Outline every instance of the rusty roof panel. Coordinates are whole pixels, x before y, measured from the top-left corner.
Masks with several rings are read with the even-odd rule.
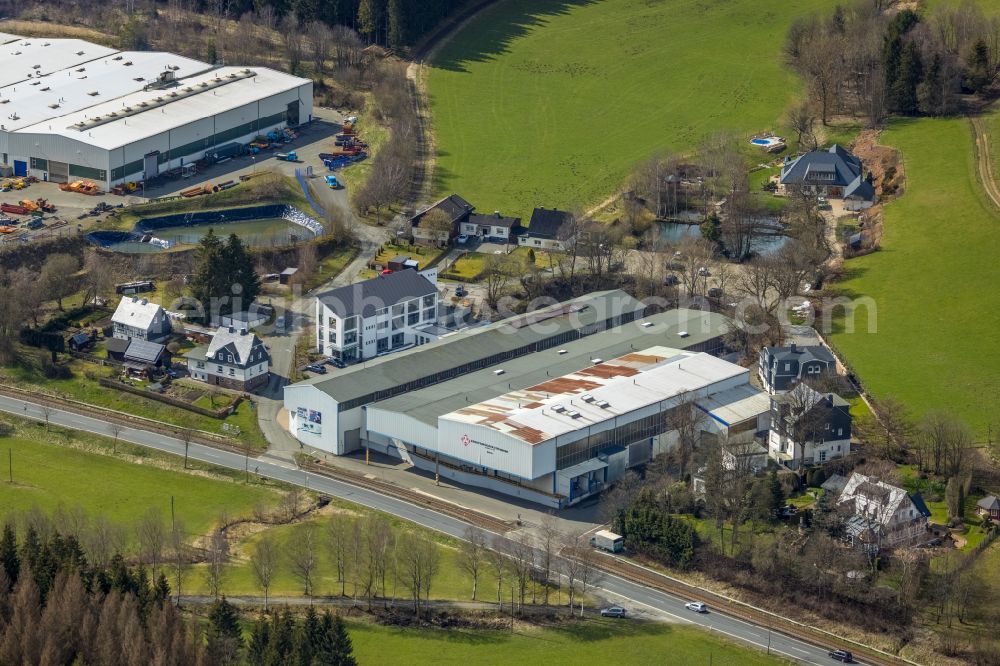
[[[639,374],[639,370],[626,366],[619,366],[605,363],[601,363],[581,370],[577,373],[581,375],[587,375],[607,379],[622,376],[629,377]]]
[[[508,423],[512,427],[511,434],[530,444],[537,444],[541,442],[546,438],[543,432],[537,429],[527,426]]]
[[[538,385],[529,388],[528,390],[543,393],[549,393],[558,394],[580,392],[591,390],[602,385],[599,383],[575,378],[571,376],[566,376],[550,380]]]

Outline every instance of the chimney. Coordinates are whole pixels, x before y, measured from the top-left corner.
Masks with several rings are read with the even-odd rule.
[[[498,219],[502,218],[501,217],[500,212],[498,211],[494,211],[495,217]]]
[[[148,300],[147,298],[143,298],[141,302],[144,306],[148,304]]]
[[[797,353],[797,347],[796,343],[792,342],[790,345],[790,350],[792,354]]]
[[[236,332],[234,327],[233,326],[229,326],[228,328],[228,332],[232,334]]]
[[[137,296],[133,296],[132,298],[132,302],[134,303],[138,303],[139,299]]]

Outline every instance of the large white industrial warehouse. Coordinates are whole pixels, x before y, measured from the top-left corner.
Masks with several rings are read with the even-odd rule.
[[[738,442],[768,428],[768,395],[749,385],[749,371],[711,355],[718,352],[729,321],[718,313],[676,309],[646,316],[643,305],[618,291],[595,294],[481,328],[464,331],[429,344],[286,387],[285,402],[290,430],[303,444],[318,451],[341,455],[365,447],[391,455],[465,484],[479,486],[554,507],[565,507],[599,492],[630,468],[668,450],[677,439],[669,424],[671,409],[693,401],[705,415],[702,431]]]
[[[5,172],[59,182],[77,179],[91,180],[106,189],[123,182],[149,180],[166,171],[200,160],[210,148],[232,142],[247,143],[259,134],[309,121],[312,117],[312,81],[265,68],[220,67],[166,52],[123,52],[76,39],[21,38],[0,33],[0,151]]]

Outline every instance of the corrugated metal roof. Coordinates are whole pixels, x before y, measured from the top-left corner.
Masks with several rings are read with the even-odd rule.
[[[770,395],[751,386],[746,385],[713,394],[697,401],[697,406],[707,413],[714,419],[724,425],[731,426],[770,412]]]
[[[6,86],[34,79],[41,73],[43,82],[52,73],[116,53],[116,49],[105,47],[78,39],[33,38],[20,38],[0,46],[0,86]]]
[[[480,425],[514,436],[530,444],[537,444],[570,432],[574,432],[662,401],[706,389],[717,383],[749,373],[746,369],[705,353],[697,353],[657,346],[646,349],[639,355],[626,355],[597,364],[607,370],[598,378],[575,372],[552,381],[505,393],[494,398],[442,415],[441,420]],[[629,372],[616,372],[619,367]]]
[[[63,116],[96,106],[142,90],[163,72],[170,71],[177,78],[187,77],[211,69],[210,64],[167,52],[113,52],[106,56],[72,64],[41,78],[17,82],[0,88],[0,103],[4,116],[2,123],[6,130],[11,131],[41,123],[52,123],[53,129],[67,126]],[[49,67],[43,64],[43,70]]]
[[[48,121],[20,129],[20,133],[61,135],[106,149],[116,148],[179,127],[303,86],[311,85],[311,81],[263,67],[252,67],[253,77],[241,78],[248,68],[225,67],[181,80],[179,87],[166,90],[137,92],[60,117],[51,121],[51,130]],[[120,112],[125,107],[139,109],[142,103],[151,104],[161,104],[82,131],[76,128],[77,123],[86,123],[96,117]],[[213,88],[215,79],[226,79],[231,76],[239,77]],[[156,102],[156,97],[161,97],[165,103]],[[191,88],[191,93],[186,92],[184,88]],[[171,97],[172,92],[179,96]]]
[[[641,312],[646,306],[620,290],[591,293],[568,302],[588,306],[570,314],[562,314],[546,320],[543,326],[529,326],[515,329],[511,324],[518,316],[485,326],[469,328],[431,343],[355,365],[330,375],[312,378],[291,386],[313,385],[339,402],[346,402],[369,394],[407,384],[449,369],[480,361],[493,355],[511,351],[565,334],[604,320],[617,314]],[[718,320],[725,321],[724,316],[700,313],[710,317],[717,325],[711,329],[717,331]],[[566,304],[559,304],[544,310],[564,308]],[[694,331],[700,325],[692,321],[691,326]]]
[[[723,315],[688,310],[673,310],[640,319],[633,323],[589,336],[474,371],[453,379],[378,402],[379,408],[399,411],[430,425],[437,426],[439,416],[495,397],[511,391],[540,384],[567,374],[581,372],[594,366],[592,358],[610,359],[633,354],[632,350],[652,343],[680,349],[697,345],[723,334],[729,322]],[[540,400],[524,401],[522,408],[542,405]],[[690,335],[682,338],[677,334],[683,329]],[[500,375],[494,373],[500,367],[505,372]],[[654,323],[645,328],[642,323]]]

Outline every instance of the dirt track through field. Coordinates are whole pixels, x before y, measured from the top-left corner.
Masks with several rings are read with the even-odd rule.
[[[990,155],[989,134],[981,117],[973,115],[970,119],[973,129],[976,149],[979,178],[983,185],[984,190],[996,209],[1000,212],[1000,189],[994,177]]]

